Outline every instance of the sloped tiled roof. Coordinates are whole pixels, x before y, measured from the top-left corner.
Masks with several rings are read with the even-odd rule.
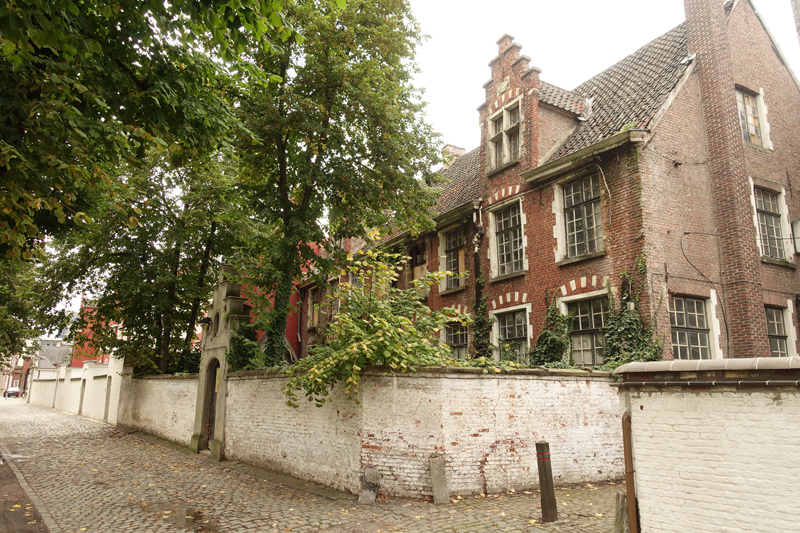
[[[437,187],[442,190],[434,210],[438,214],[443,214],[479,197],[480,193],[479,179],[481,175],[480,168],[480,146],[458,158],[446,169],[440,173],[449,181]]]
[[[571,112],[580,115],[583,107],[582,102],[582,97],[575,93],[543,81],[540,86],[539,100],[543,102]]]
[[[41,358],[38,365],[39,368],[54,368],[54,365],[69,362],[72,356],[72,346],[57,346],[53,347],[49,346],[47,347],[42,347],[38,352],[38,356]]]
[[[637,128],[647,128],[654,115],[661,107],[688,67],[688,62],[680,63],[689,55],[685,27],[683,23],[577,87],[571,92],[592,100],[592,112],[588,119],[580,124],[550,160],[558,159],[610,137],[627,125]]]

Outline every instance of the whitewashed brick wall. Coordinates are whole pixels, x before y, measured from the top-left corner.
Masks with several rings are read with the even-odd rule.
[[[193,431],[198,382],[197,375],[191,376],[159,376],[135,379],[125,376],[121,381],[118,417],[117,423],[141,430],[167,440],[186,446],[190,444]]]
[[[536,441],[548,441],[550,445],[554,478],[557,484],[617,479],[623,475],[620,411],[615,392],[609,385],[609,378],[587,378],[585,373],[541,376],[521,374],[486,375],[478,373],[429,374],[422,372],[391,377],[371,376],[364,381],[363,394],[362,464],[377,466],[383,475],[382,490],[394,495],[415,496],[432,494],[428,464],[429,456],[444,455],[450,491],[454,494],[493,493],[513,488],[517,490],[538,486],[535,446]]]
[[[800,471],[800,391],[793,389],[717,388],[700,392],[677,387],[634,389],[630,391],[630,405],[636,489],[640,510],[642,531],[650,533],[700,532],[757,532],[768,533],[800,531],[800,507],[797,503]]]
[[[224,451],[227,458],[250,463],[346,491],[357,492],[360,487],[360,431],[361,410],[355,402],[347,401],[338,390],[331,395],[333,402],[319,408],[303,399],[297,409],[286,406],[286,398],[281,389],[288,379],[283,376],[260,376],[255,378],[247,377],[229,377]]]
[[[303,402],[298,410],[287,407],[281,389],[286,377],[230,377],[228,387],[225,456],[357,493],[364,466],[376,466],[382,474],[381,490],[390,495],[419,497],[432,494],[428,459],[438,454],[445,457],[449,486],[452,494],[493,493],[513,488],[517,490],[539,486],[534,442],[544,440],[550,442],[554,474],[557,484],[615,479],[623,476],[623,469],[619,402],[608,378],[589,377],[583,372],[559,375],[485,375],[478,373],[422,373],[391,376],[372,374],[365,376],[361,387],[360,404],[345,400],[339,390],[332,393],[333,402],[322,408]]]

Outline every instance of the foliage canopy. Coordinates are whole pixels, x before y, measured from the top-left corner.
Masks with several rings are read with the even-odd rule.
[[[302,389],[308,399],[320,405],[325,403],[330,390],[336,383],[343,382],[347,396],[357,395],[362,371],[367,365],[383,365],[396,372],[414,371],[418,366],[434,366],[452,363],[451,348],[441,341],[441,333],[448,323],[455,322],[468,323],[472,318],[451,308],[433,311],[420,300],[420,291],[439,282],[445,276],[443,272],[430,273],[424,278],[414,281],[410,289],[400,289],[392,286],[401,267],[398,263],[399,255],[370,250],[352,261],[348,271],[358,279],[358,283],[342,283],[334,291],[328,304],[339,308],[332,321],[323,327],[322,336],[326,341],[311,347],[309,356],[289,367],[289,372],[297,372],[284,387],[291,405],[297,406],[297,390]]]
[[[150,165],[135,170],[115,185],[116,194],[107,196],[90,211],[91,219],[81,231],[73,232],[53,242],[56,252],[48,264],[45,274],[54,284],[55,294],[71,294],[78,288],[93,295],[92,311],[81,315],[76,325],[78,344],[85,344],[91,349],[126,357],[126,361],[140,373],[150,373],[192,369],[175,367],[188,364],[187,355],[194,351],[195,328],[201,308],[208,300],[219,264],[215,257],[228,253],[235,240],[228,206],[237,204],[232,197],[234,174],[229,165],[217,156],[187,159],[182,166],[173,169],[162,157],[151,160]],[[131,227],[126,224],[128,213],[139,215],[139,222]],[[123,325],[124,338],[119,338],[111,325]]]
[[[109,3],[96,0],[6,0],[0,7],[0,148],[0,257],[29,258],[46,236],[88,222],[87,207],[107,194],[117,174],[113,169],[121,164],[141,161],[148,148],[210,150],[231,136],[239,123],[224,93],[235,82],[234,71],[246,72],[252,82],[265,77],[239,54],[256,46],[263,53],[282,49],[279,43],[294,34],[281,14],[282,0],[195,1],[191,0],[118,0]],[[137,216],[130,214],[127,223],[134,224]]]
[[[252,200],[252,213],[262,226],[252,232],[251,246],[242,250],[237,262],[246,284],[258,288],[264,297],[253,301],[260,328],[267,333],[268,351],[281,352],[292,284],[300,279],[305,268],[322,273],[334,269],[337,242],[342,238],[365,235],[372,229],[392,226],[419,231],[431,227],[429,210],[435,201],[429,185],[437,178],[431,169],[439,162],[438,137],[424,121],[420,92],[412,86],[413,59],[420,33],[406,0],[374,0],[348,3],[344,9],[332,1],[300,0],[286,7],[285,16],[306,39],[287,42],[280,54],[254,54],[260,69],[280,76],[279,83],[252,86],[238,107],[243,121],[258,142],[242,135],[238,153],[242,159],[242,185]],[[327,247],[331,260],[320,258],[319,247]]]

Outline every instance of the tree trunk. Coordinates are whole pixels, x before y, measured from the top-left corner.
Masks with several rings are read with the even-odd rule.
[[[266,329],[267,341],[265,352],[268,364],[282,362],[285,358],[285,336],[290,300],[293,288],[293,274],[297,257],[289,255],[281,270],[282,274],[275,286],[275,291],[272,308],[269,314],[269,322]],[[293,254],[297,254],[295,247]]]
[[[209,266],[216,231],[217,221],[211,222],[211,230],[205,246],[204,253],[201,263],[197,286],[198,291],[201,292],[205,283],[205,278],[206,272]],[[184,341],[184,350],[191,351],[191,343],[194,336],[195,325],[198,317],[201,300],[198,294],[192,302],[191,314]]]

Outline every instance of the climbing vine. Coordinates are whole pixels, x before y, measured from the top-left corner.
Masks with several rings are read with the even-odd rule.
[[[621,286],[619,302],[608,287],[609,308],[603,331],[605,342],[604,355],[605,367],[612,369],[632,361],[653,361],[661,359],[663,355],[663,340],[655,337],[655,318],[664,300],[660,300],[653,316],[643,316],[640,307],[640,298],[645,285],[646,257],[643,252],[635,260],[631,273],[623,272],[621,276]]]
[[[411,288],[401,289],[392,286],[401,267],[401,256],[369,249],[357,258],[350,256],[349,272],[357,274],[360,284],[340,283],[331,297],[333,302],[338,301],[340,308],[334,319],[322,327],[322,336],[327,342],[311,347],[309,356],[288,367],[286,371],[294,374],[283,388],[290,406],[298,406],[298,392],[303,391],[307,399],[320,406],[327,402],[330,391],[337,383],[343,383],[345,394],[352,398],[358,395],[362,371],[369,365],[381,365],[398,372],[415,371],[416,367],[445,365],[452,360],[450,347],[441,342],[442,331],[449,323],[458,322],[466,325],[471,321],[470,317],[451,308],[433,311],[421,301],[420,294],[442,280],[446,272],[428,273],[424,278],[413,281]]]
[[[490,334],[494,323],[494,319],[489,318],[486,298],[483,292],[485,285],[485,278],[481,275],[476,281],[480,288],[481,296],[475,307],[475,316],[473,320],[473,331],[474,359],[485,358],[490,359],[492,356],[492,347],[490,343]]]
[[[569,363],[564,359],[568,357],[571,341],[571,324],[574,316],[562,314],[554,302],[546,294],[545,298],[546,310],[544,324],[533,349],[530,353],[530,365],[549,366],[560,363]]]

